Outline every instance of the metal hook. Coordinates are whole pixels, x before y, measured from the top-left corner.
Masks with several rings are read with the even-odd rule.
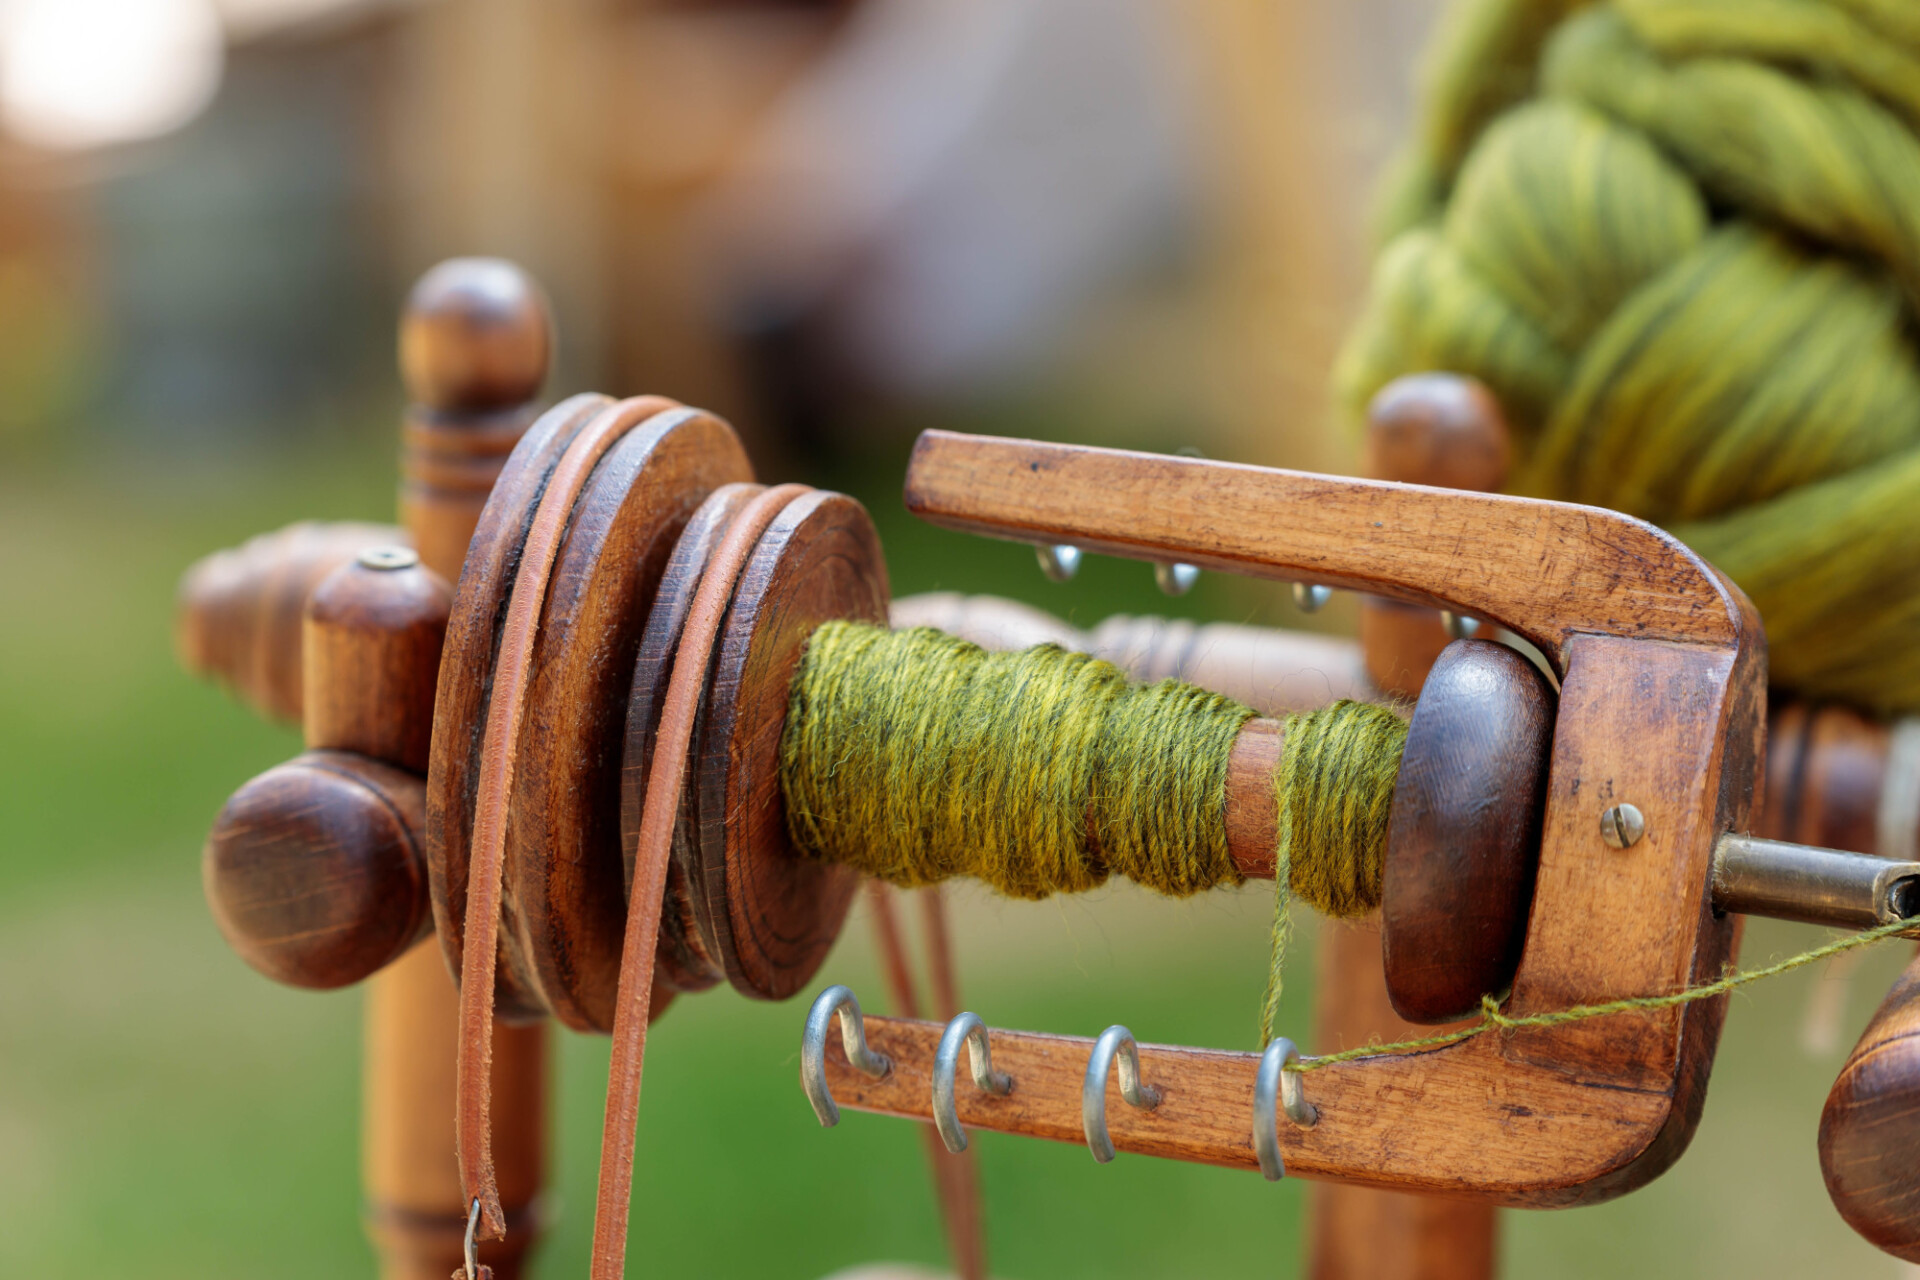
[[[1144,1110],[1155,1109],[1163,1099],[1163,1090],[1141,1082],[1137,1046],[1129,1029],[1122,1025],[1113,1025],[1103,1032],[1092,1049],[1083,1083],[1082,1099],[1083,1127],[1088,1147],[1097,1162],[1106,1163],[1114,1159],[1115,1154],[1106,1123],[1106,1092],[1109,1075],[1116,1056],[1119,1060],[1120,1091],[1124,1100],[1133,1107]]]
[[[1154,562],[1154,574],[1156,583],[1163,594],[1173,597],[1185,595],[1197,581],[1200,575],[1199,567],[1183,562]]]
[[[1037,561],[1042,572],[1050,580],[1057,583],[1065,583],[1075,576],[1082,557],[1080,548],[1070,544],[1040,545],[1035,547]]]
[[[1295,582],[1292,586],[1292,594],[1295,605],[1303,613],[1314,613],[1323,607],[1332,597],[1332,588],[1322,584]]]
[[[804,1090],[822,1126],[831,1128],[839,1121],[839,1110],[831,1095],[826,1078],[825,1058],[827,1041],[834,1013],[839,1012],[843,1045],[849,1063],[872,1078],[883,1078],[892,1068],[891,1058],[867,1048],[863,1017],[857,998],[847,986],[837,984],[824,990],[810,1008],[803,1034],[801,1077]]]
[[[1474,638],[1482,625],[1478,619],[1443,609],[1440,615],[1445,631],[1454,640]]]
[[[1011,1077],[992,1068],[986,1027],[978,1015],[966,1011],[948,1023],[937,1050],[932,1071],[932,1107],[935,1123],[943,1142],[951,1152],[958,1153],[967,1149],[968,1139],[958,1120],[955,1084],[959,1057],[963,1044],[969,1048],[972,1077],[977,1087],[991,1094],[1003,1096],[1011,1092],[1014,1083]]]
[[[1301,1060],[1297,1046],[1288,1038],[1276,1037],[1264,1051],[1257,1071],[1253,1113],[1253,1143],[1263,1176],[1270,1181],[1278,1181],[1286,1175],[1277,1137],[1277,1111],[1282,1105],[1290,1121],[1302,1127],[1309,1127],[1317,1122],[1318,1112],[1305,1098],[1300,1072],[1285,1069]]]
[[[477,1258],[477,1230],[481,1215],[481,1200],[476,1197],[471,1200],[469,1215],[465,1231],[463,1246],[463,1255],[465,1275],[463,1280],[478,1280],[480,1273]]]

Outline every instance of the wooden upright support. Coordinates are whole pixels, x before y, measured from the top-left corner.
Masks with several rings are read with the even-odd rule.
[[[549,359],[548,309],[536,285],[515,267],[497,260],[464,259],[444,263],[423,277],[409,300],[401,335],[401,366],[412,402],[403,429],[401,517],[426,567],[456,582],[475,525],[503,461],[530,422]],[[367,1229],[378,1254],[382,1280],[445,1280],[461,1264],[468,1205],[457,1171],[454,1134],[457,995],[438,944],[430,939],[372,978],[368,995],[363,1112],[363,1173]],[[497,1280],[516,1280],[539,1229],[536,1206],[545,1168],[547,1038],[544,1024],[497,1027],[493,1062],[494,1148],[509,1236],[481,1248]]]
[[[1315,1182],[1308,1191],[1310,1280],[1489,1280],[1496,1272],[1497,1223],[1494,1205]],[[1492,492],[1504,483],[1510,451],[1497,402],[1479,385],[1448,375],[1405,378],[1383,390],[1371,409],[1365,469],[1372,478]],[[1432,1034],[1433,1028],[1410,1025],[1397,1015],[1389,1002],[1381,960],[1378,917],[1354,924],[1329,922],[1322,927],[1317,957],[1315,1048],[1324,1051]],[[1361,642],[1368,674],[1381,693],[1416,698],[1433,663],[1451,638],[1436,610],[1368,597],[1361,602]]]

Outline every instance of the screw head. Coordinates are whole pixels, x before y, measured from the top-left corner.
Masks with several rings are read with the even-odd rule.
[[[1608,807],[1600,817],[1601,835],[1608,845],[1615,849],[1626,849],[1639,841],[1645,833],[1645,819],[1643,813],[1632,803],[1622,803]]]
[[[412,548],[395,545],[388,545],[363,549],[356,558],[361,567],[379,571],[389,571],[413,568],[419,564],[419,556]]]

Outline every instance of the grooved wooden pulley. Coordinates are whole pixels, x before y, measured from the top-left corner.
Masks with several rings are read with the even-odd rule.
[[[619,845],[619,776],[629,679],[655,588],[686,520],[715,487],[750,479],[750,468],[733,432],[714,417],[666,402],[628,402],[624,409],[596,396],[567,402],[541,419],[508,462],[468,554],[443,660],[429,795],[430,844],[436,864],[436,918],[457,973],[464,944],[465,892],[480,755],[504,609],[513,597],[532,516],[564,451],[603,414],[621,411],[634,419],[598,459],[573,502],[539,611],[520,740],[508,803],[499,989],[503,1016],[551,1013],[578,1029],[609,1030],[625,919],[625,889]]]

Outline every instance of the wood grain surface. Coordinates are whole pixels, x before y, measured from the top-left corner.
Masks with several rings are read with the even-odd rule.
[[[938,526],[1039,544],[1073,543],[1089,551],[1151,561],[1174,557],[1205,569],[1343,587],[1496,621],[1532,641],[1564,671],[1571,639],[1583,632],[1732,647],[1756,635],[1749,607],[1731,584],[1676,539],[1643,522],[1603,509],[1279,470],[1174,456],[929,431],[916,444],[904,492],[908,509]]]
[[[1204,567],[1363,589],[1499,621],[1540,646],[1563,677],[1549,772],[1535,903],[1508,1007],[1523,1014],[1622,996],[1673,991],[1719,971],[1732,952],[1738,926],[1712,915],[1707,886],[1712,842],[1720,831],[1747,826],[1758,783],[1764,711],[1764,651],[1757,617],[1737,590],[1667,535],[1623,516],[1593,509],[1106,450],[929,433],[918,444],[906,487],[909,508],[946,527],[1155,560],[1172,556]],[[1414,1055],[1363,1060],[1313,1073],[1332,1106],[1353,1116],[1298,1135],[1301,1169],[1316,1176],[1519,1203],[1565,1203],[1610,1197],[1648,1180],[1676,1158],[1696,1124],[1724,1002],[1539,1028]],[[1648,835],[1630,850],[1612,850],[1600,839],[1599,813],[1616,799],[1633,799],[1648,815]],[[1447,1107],[1448,1123],[1335,1141],[1392,1120],[1411,1099]]]
[[[659,578],[690,515],[719,486],[750,480],[753,473],[737,438],[725,423],[697,410],[673,408],[630,430],[600,461],[574,507],[541,615],[509,812],[506,917],[529,977],[545,1009],[575,1030],[612,1030],[615,992],[627,921],[619,769],[625,741],[628,697],[641,635]]]
[[[352,752],[309,751],[254,778],[233,794],[216,818],[201,860],[203,884],[215,921],[230,947],[255,970],[281,983],[311,989],[333,989],[362,981],[424,938],[431,925],[422,837],[424,789],[419,776]]]
[[[689,519],[660,578],[638,648],[627,706],[621,774],[621,849],[629,887],[660,718],[676,656],[692,604],[713,553],[736,516],[766,486],[736,482],[716,489]],[[710,988],[725,978],[710,923],[703,923],[691,886],[698,829],[697,786],[682,790],[664,896],[655,979],[687,993]]]

